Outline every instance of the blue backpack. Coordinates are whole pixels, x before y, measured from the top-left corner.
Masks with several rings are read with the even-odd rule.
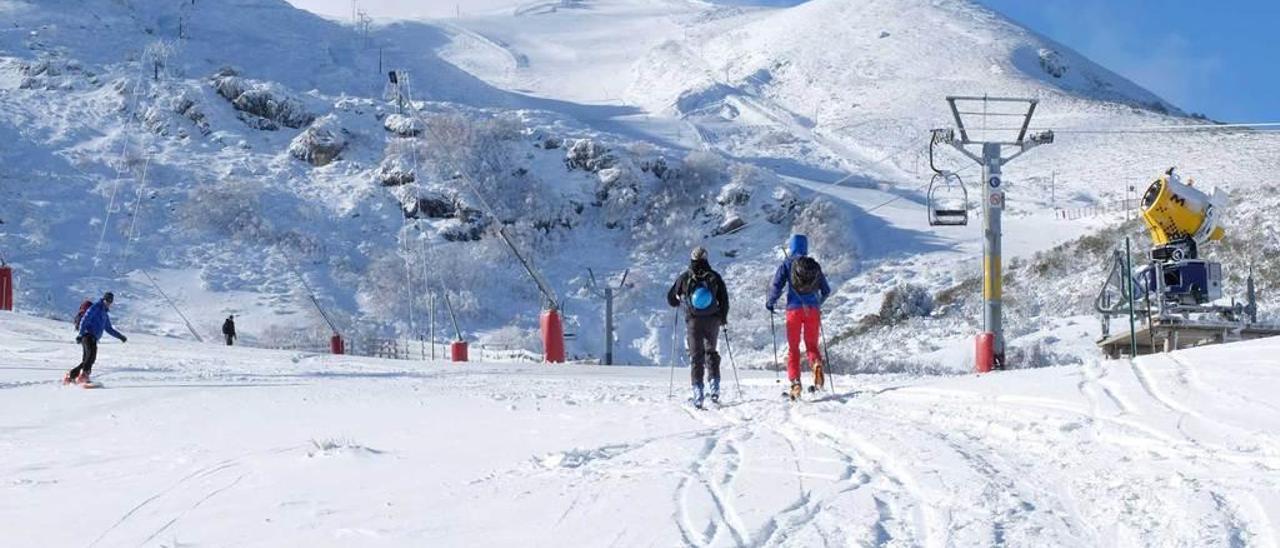
[[[713,275],[709,272],[701,276],[699,276],[691,271],[685,287],[686,302],[688,306],[690,314],[694,316],[711,316],[719,313],[719,304],[712,286]]]

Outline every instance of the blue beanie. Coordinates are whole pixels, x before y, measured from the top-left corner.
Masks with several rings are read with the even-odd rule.
[[[808,252],[808,240],[806,235],[800,234],[795,234],[790,237],[788,245],[789,251],[792,256],[806,256]]]

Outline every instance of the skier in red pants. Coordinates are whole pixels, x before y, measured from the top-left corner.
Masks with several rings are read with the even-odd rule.
[[[821,390],[824,384],[823,361],[819,344],[821,325],[821,306],[831,292],[830,286],[817,261],[808,256],[808,241],[805,235],[796,234],[791,236],[788,247],[789,255],[777,269],[765,307],[772,313],[785,288],[787,292],[786,317],[786,332],[788,344],[788,377],[791,382],[790,395],[793,400],[801,395],[800,369],[800,343],[803,338],[808,359],[814,375],[813,388]]]

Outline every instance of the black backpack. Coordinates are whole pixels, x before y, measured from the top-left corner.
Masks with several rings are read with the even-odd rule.
[[[719,304],[716,289],[713,284],[714,278],[714,272],[706,271],[700,275],[690,269],[685,285],[684,300],[690,314],[694,316],[712,316],[719,313]],[[705,308],[698,308],[694,306],[694,295],[700,288],[704,288],[711,296],[711,302]]]
[[[792,262],[790,273],[790,283],[792,290],[801,295],[809,295],[818,291],[822,274],[821,268],[818,262],[809,256],[799,256]]]

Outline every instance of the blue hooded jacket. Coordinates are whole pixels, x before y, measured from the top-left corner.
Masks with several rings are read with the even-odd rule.
[[[95,341],[100,341],[104,331],[109,334],[118,339],[124,340],[126,338],[113,328],[109,318],[107,306],[101,298],[87,310],[81,321],[79,334],[82,336],[92,336]]]
[[[790,287],[790,274],[792,264],[797,257],[807,256],[807,236],[797,234],[792,236],[789,242],[789,255],[778,268],[775,274],[766,305],[771,310],[780,297],[784,287],[787,291],[787,311],[807,307],[819,308],[831,293],[831,289],[824,274],[820,275],[818,291],[805,295],[800,294]]]

